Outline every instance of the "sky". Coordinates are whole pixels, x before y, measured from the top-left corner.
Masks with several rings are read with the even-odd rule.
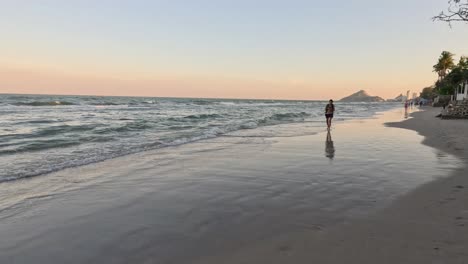
[[[447,0],[394,0],[390,1],[356,0],[317,1],[313,0],[151,0],[0,0],[0,93],[66,94],[114,95],[177,97],[294,99],[338,99],[362,89],[372,94],[391,99],[408,90],[417,91],[433,84],[437,77],[432,68],[441,52],[447,50],[458,55],[468,55],[468,24],[453,24],[451,29],[447,24],[431,21],[432,17],[447,7]]]

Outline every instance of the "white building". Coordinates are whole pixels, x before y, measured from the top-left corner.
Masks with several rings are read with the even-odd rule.
[[[460,84],[456,90],[455,97],[457,101],[461,101],[467,99],[468,101],[468,81],[463,82],[465,83]]]

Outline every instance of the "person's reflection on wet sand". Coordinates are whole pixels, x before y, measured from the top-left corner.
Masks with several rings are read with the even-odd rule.
[[[327,134],[325,146],[325,156],[331,160],[334,158],[335,154],[335,150],[330,131],[327,131]]]
[[[408,113],[408,109],[406,107],[405,109],[404,118],[407,119],[409,115]]]

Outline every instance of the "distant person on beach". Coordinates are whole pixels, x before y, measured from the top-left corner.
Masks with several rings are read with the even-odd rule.
[[[332,98],[330,99],[328,104],[326,105],[325,110],[325,115],[327,123],[328,130],[329,129],[331,128],[331,124],[335,109]]]
[[[420,101],[419,104],[420,107],[424,106],[423,105],[423,101]]]

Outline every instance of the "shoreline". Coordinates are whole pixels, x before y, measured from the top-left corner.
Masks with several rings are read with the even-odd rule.
[[[468,122],[461,120],[442,120],[435,117],[440,111],[431,107],[422,111],[411,113],[411,118],[400,122],[386,123],[386,126],[416,131],[425,138],[421,143],[441,151],[436,154],[444,157],[444,152],[454,155],[460,159],[463,166],[455,170],[450,176],[434,180],[415,189],[395,201],[389,206],[364,219],[360,219],[322,232],[292,233],[239,252],[227,258],[219,257],[203,259],[195,263],[246,263],[331,263],[372,264],[376,263],[391,264],[399,263],[424,264],[430,263],[459,264],[468,263],[468,212],[468,163],[468,152],[463,146],[468,146]]]
[[[461,119],[445,119],[437,118],[436,115],[440,114],[440,108],[430,108],[426,108],[422,111],[415,112],[410,114],[411,118],[400,122],[385,124],[390,127],[412,130],[417,132],[425,138],[422,143],[433,148],[438,149],[456,156],[462,159],[467,159],[468,155],[468,150],[463,147],[467,141],[466,137],[468,130],[468,121]]]
[[[415,209],[424,204],[428,186],[436,187],[434,179],[453,169],[451,155],[436,157],[432,149],[419,143],[422,138],[414,132],[400,132],[400,129],[383,127],[382,123],[387,115],[393,120],[401,120],[403,114],[390,112],[375,119],[357,120],[341,123],[332,131],[334,143],[323,133],[302,136],[261,138],[253,137],[240,141],[235,137],[218,138],[158,151],[136,154],[83,167],[69,169],[43,177],[13,184],[6,194],[20,193],[25,202],[0,212],[0,236],[5,238],[0,244],[0,261],[15,259],[14,263],[84,263],[130,263],[311,263],[424,263],[394,258],[394,252],[410,258],[411,252],[400,253],[399,225],[410,224],[417,220]],[[29,187],[42,189],[32,197],[26,197]],[[429,166],[412,171],[413,160]],[[449,205],[463,200],[446,200],[442,196],[441,201]],[[453,177],[444,178],[435,182],[450,182]],[[407,216],[409,223],[401,220],[397,215]],[[439,244],[438,254],[446,251]],[[462,194],[464,189],[457,189],[457,194]],[[384,253],[379,245],[387,248]]]

